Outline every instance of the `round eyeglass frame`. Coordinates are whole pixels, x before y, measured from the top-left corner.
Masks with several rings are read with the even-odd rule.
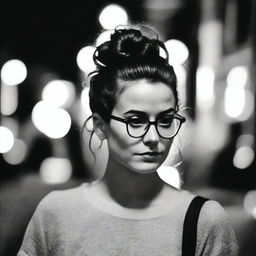
[[[123,118],[112,115],[111,114],[110,118],[116,121],[118,121],[126,124],[126,129],[129,136],[135,138],[139,138],[143,137],[147,133],[150,128],[151,125],[154,125],[158,134],[161,138],[168,139],[170,139],[176,136],[178,133],[181,127],[182,123],[184,123],[186,120],[186,118],[176,113],[174,113],[174,117],[172,118],[179,120],[179,125],[176,132],[172,136],[168,137],[166,137],[162,136],[158,130],[157,123],[158,125],[158,120],[152,121],[148,120],[148,124],[145,130],[145,131],[142,135],[138,136],[134,136],[130,134],[128,126],[129,122],[128,120]]]

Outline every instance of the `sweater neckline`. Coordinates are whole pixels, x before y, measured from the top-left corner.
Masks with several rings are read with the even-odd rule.
[[[101,189],[97,182],[93,182],[91,183],[85,183],[81,185],[83,189],[83,196],[86,202],[90,204],[93,207],[100,211],[119,218],[134,220],[146,220],[160,217],[166,215],[172,211],[187,198],[192,198],[192,194],[185,190],[174,190],[170,187],[168,185],[164,187],[158,200],[153,201],[147,208],[139,209],[127,208],[119,204],[115,201],[107,196]],[[173,193],[170,193],[170,190],[173,190]],[[168,195],[170,199],[168,204]]]

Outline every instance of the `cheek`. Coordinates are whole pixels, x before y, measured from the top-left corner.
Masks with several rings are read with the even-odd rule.
[[[120,154],[121,154],[127,151],[132,148],[132,147],[138,143],[138,140],[133,138],[129,136],[126,130],[126,127],[120,126],[115,126],[109,132],[107,137],[109,148],[110,154],[113,150],[114,151]]]
[[[173,139],[169,140],[164,140],[162,143],[162,144],[164,148],[165,153],[164,154],[164,158],[166,158],[168,154],[173,143]]]

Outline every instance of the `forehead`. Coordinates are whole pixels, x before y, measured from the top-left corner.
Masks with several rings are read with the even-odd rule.
[[[175,98],[172,90],[169,86],[164,83],[160,82],[153,82],[143,79],[140,80],[126,81],[119,80],[118,83],[121,89],[120,93],[117,97],[117,101],[112,113],[116,112],[123,113],[130,110],[136,110],[143,111],[150,114],[157,114],[162,111],[166,110],[170,108],[175,108]]]

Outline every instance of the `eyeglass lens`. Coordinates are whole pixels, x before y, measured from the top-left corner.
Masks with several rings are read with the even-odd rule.
[[[158,118],[156,128],[159,135],[164,138],[170,138],[174,136],[177,132],[180,126],[180,120],[169,116],[168,117]],[[147,119],[143,118],[133,118],[128,120],[127,125],[128,133],[133,137],[140,137],[146,134],[151,125]]]

